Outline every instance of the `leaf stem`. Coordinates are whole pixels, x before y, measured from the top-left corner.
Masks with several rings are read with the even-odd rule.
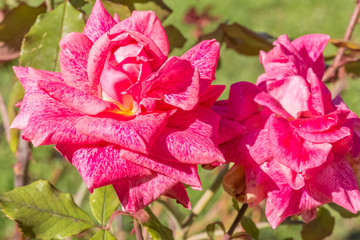
[[[131,213],[125,212],[121,210],[116,210],[118,211],[113,212],[105,229],[105,230],[109,230],[111,227],[112,223],[114,220],[116,216],[120,215],[124,215],[132,217],[134,219],[135,219],[133,214]]]
[[[338,68],[344,68],[340,66],[341,61],[345,51],[345,47],[340,47],[338,50],[333,62],[331,66],[327,69],[325,73],[324,72],[323,81],[325,82],[329,80],[334,77]],[[350,21],[346,30],[343,40],[346,41],[350,40],[356,24],[358,20],[360,12],[360,0],[356,0],[356,5],[352,14],[351,17]]]
[[[235,219],[227,233],[224,235],[223,240],[230,240],[232,235],[234,232],[238,224],[241,220],[241,219],[245,213],[248,207],[248,204],[246,203],[244,203],[238,212],[238,213]]]
[[[6,106],[3,99],[1,92],[0,94],[0,111],[2,119],[4,130],[7,142],[10,144],[10,137],[11,139],[10,132],[10,126],[9,119]]]

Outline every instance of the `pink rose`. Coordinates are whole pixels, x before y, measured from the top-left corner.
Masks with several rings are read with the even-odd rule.
[[[229,101],[219,101],[213,108],[223,116],[220,128],[221,143],[220,147],[227,159],[236,163],[235,168],[229,173],[237,176],[227,176],[224,184],[231,194],[253,207],[266,198],[266,215],[273,228],[277,227],[286,217],[300,214],[306,223],[316,217],[316,208],[326,203],[333,202],[355,213],[360,209],[360,196],[356,179],[352,166],[358,166],[359,130],[359,118],[348,109],[339,97],[331,101],[331,94],[321,80],[325,68],[322,53],[329,39],[326,35],[314,34],[301,37],[291,42],[285,35],[279,37],[273,49],[267,53],[261,53],[261,61],[264,65],[265,73],[259,77],[257,85],[246,82],[235,83],[231,87]],[[234,182],[234,179],[241,179],[242,172],[245,172],[246,185]],[[238,163],[244,167],[239,169]]]
[[[217,148],[217,135],[220,116],[210,109],[223,90],[225,86],[212,86],[219,53],[219,44],[214,40],[201,42],[182,56],[168,58],[168,42],[166,34],[160,22],[153,12],[133,12],[132,16],[120,22],[117,18],[113,19],[98,0],[93,9],[83,33],[72,33],[64,37],[60,43],[61,48],[60,61],[61,73],[44,71],[28,68],[14,67],[15,72],[25,89],[25,95],[19,114],[12,124],[13,128],[24,129],[23,138],[30,141],[36,146],[56,143],[55,148],[76,167],[90,190],[110,184],[113,185],[125,210],[134,212],[149,204],[163,194],[176,199],[187,208],[191,207],[183,182],[195,189],[202,189],[197,170],[197,164],[207,164],[215,162],[224,162],[222,154]]]

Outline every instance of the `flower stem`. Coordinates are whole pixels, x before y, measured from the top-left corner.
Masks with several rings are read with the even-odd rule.
[[[248,204],[246,203],[244,203],[241,208],[238,212],[238,213],[235,219],[227,233],[224,236],[223,240],[230,240],[232,235],[234,232],[237,226],[241,220],[241,219],[245,213],[248,207]]]

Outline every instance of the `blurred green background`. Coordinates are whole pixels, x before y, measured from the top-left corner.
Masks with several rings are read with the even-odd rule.
[[[342,38],[344,34],[356,2],[347,0],[319,0],[315,1],[309,0],[296,1],[282,0],[258,0],[254,1],[242,0],[163,0],[165,4],[173,10],[169,17],[163,22],[164,26],[174,25],[187,40],[181,49],[177,48],[172,51],[171,55],[180,55],[193,46],[197,41],[196,36],[200,33],[206,34],[215,30],[220,23],[232,23],[236,22],[256,32],[267,33],[275,37],[285,33],[292,39],[311,33],[324,33],[329,35],[333,38]],[[73,194],[77,193],[81,186],[82,181],[77,171],[49,146],[44,146],[33,149],[29,170],[29,180],[46,179],[55,184],[59,190]],[[264,71],[256,55],[252,57],[241,55],[223,44],[221,48],[220,62],[216,76],[215,84],[224,84],[228,86],[237,81],[248,81],[255,82],[258,75]],[[226,228],[230,225],[235,216],[235,212],[231,208],[231,198],[220,190],[212,200],[213,205],[208,208],[206,217],[200,216],[190,233],[204,231],[204,226],[217,220],[224,221]],[[0,192],[6,192],[14,188],[13,166],[16,161],[15,155],[11,152],[5,136],[2,120],[0,120]],[[337,212],[331,210],[331,214],[336,218],[334,234],[326,239],[360,239],[359,218],[345,219],[341,218]],[[11,66],[18,64],[16,59],[9,62],[0,62],[0,91],[6,105],[11,92],[11,86],[17,81],[13,74]],[[301,226],[291,225],[283,225],[274,231],[268,227],[260,230],[260,239],[284,239],[288,237],[295,239],[300,239]],[[356,113],[360,114],[360,85],[358,79],[349,79],[347,89],[342,94],[348,106]],[[12,239],[15,224],[0,212],[0,239]],[[184,22],[184,17],[192,7],[203,23],[188,24]],[[214,179],[216,175],[206,170],[199,169],[203,179]],[[125,232],[131,231],[130,219],[124,217],[121,226]],[[202,192],[189,190],[191,200],[194,205]],[[336,54],[336,48],[330,45],[325,49],[325,55],[330,56]],[[356,27],[353,36],[353,41],[360,42],[360,28]],[[87,201],[88,195],[84,195],[83,207],[89,209]],[[211,184],[211,180],[203,182],[205,189]],[[249,212],[254,217],[261,208]],[[227,98],[228,88],[220,98]],[[181,210],[184,216],[190,213],[186,210]],[[0,7],[7,1],[1,0]],[[257,218],[264,220],[263,216]],[[155,204],[154,208],[160,206]]]

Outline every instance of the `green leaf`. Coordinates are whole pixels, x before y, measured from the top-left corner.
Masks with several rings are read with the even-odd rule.
[[[240,209],[238,202],[235,198],[232,198],[232,204],[235,210],[237,211],[241,210]]]
[[[106,223],[109,219],[112,214],[118,207],[120,203],[115,191],[112,185],[108,185],[103,187],[95,189],[93,193],[90,195],[90,199],[89,200],[92,212],[97,221],[104,227]]]
[[[67,1],[66,1],[50,12],[39,15],[35,23],[31,28],[29,32],[25,37],[20,54],[20,64],[25,67],[32,66],[30,67],[51,71],[60,71],[59,60],[60,51],[59,42],[66,34],[72,32],[81,32],[83,29],[85,24],[83,18],[83,14],[78,11]]]
[[[233,49],[240,54],[248,55],[252,56],[254,55],[258,55],[260,50],[267,51],[271,50],[273,47],[272,43],[274,39],[273,37],[267,34],[257,33],[237,23],[234,23],[230,25],[222,23],[217,29],[211,33],[201,36],[199,40],[212,39],[214,38],[218,41],[222,43],[226,43],[227,47]]]
[[[95,235],[94,235],[89,239],[91,240],[116,240],[116,239],[109,231],[103,230],[98,231]]]
[[[89,216],[75,204],[70,194],[61,192],[55,188],[48,182],[43,180],[40,180],[26,186],[17,188],[9,192],[0,194],[0,204],[3,212],[10,218],[16,221],[22,232],[30,237],[44,239],[63,239],[80,233],[94,226]]]
[[[19,55],[21,44],[25,34],[28,32],[31,26],[35,21],[38,15],[46,10],[44,6],[41,6],[37,8],[28,7],[28,6],[24,4],[20,4],[19,6],[6,13],[3,20],[0,25],[0,61],[8,61],[17,58]]]
[[[169,43],[169,53],[175,48],[182,48],[186,41],[187,40],[175,26],[171,25],[165,27],[165,30],[167,34]]]
[[[328,205],[333,209],[339,213],[342,217],[347,218],[351,218],[359,216],[358,214],[355,214],[334,203],[329,203]]]
[[[244,216],[243,216],[241,220],[241,224],[246,233],[247,233],[253,238],[258,239],[259,235],[259,230],[256,225],[252,220],[250,217]]]
[[[207,224],[206,230],[207,234],[211,240],[214,240],[215,238],[215,230],[216,224],[217,226],[218,224],[223,231],[225,235],[226,232],[225,228],[222,222],[218,221],[217,221],[213,223],[212,223],[208,225]]]
[[[143,209],[148,213],[150,218],[148,220],[146,223],[142,223],[142,225],[146,227],[151,239],[156,240],[174,240],[172,230],[161,224],[161,223],[157,218],[151,211],[149,207],[147,207]]]
[[[333,230],[335,221],[333,216],[332,218],[329,211],[322,207],[318,210],[316,219],[310,222],[303,225],[303,228],[301,232],[302,239],[307,240],[319,240],[323,239],[331,234]]]

